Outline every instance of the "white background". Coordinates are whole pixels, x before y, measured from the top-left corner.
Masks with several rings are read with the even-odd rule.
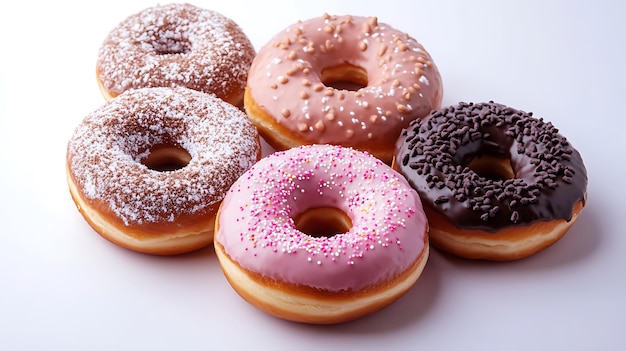
[[[407,295],[385,310],[351,323],[326,327],[295,324],[266,315],[243,301],[226,282],[211,248],[179,257],[152,257],[116,247],[93,232],[75,209],[65,181],[65,148],[70,135],[84,116],[104,103],[96,83],[94,70],[97,51],[108,31],[127,16],[157,3],[149,1],[57,1],[4,1],[0,7],[0,350],[260,349],[509,350],[626,350],[626,253],[624,172],[626,45],[625,5],[619,1],[371,1],[275,1],[197,0],[194,4],[226,14],[241,26],[258,49],[277,32],[297,20],[328,14],[372,15],[416,37],[432,55],[441,72],[445,88],[444,106],[463,101],[493,100],[530,112],[554,123],[582,154],[589,174],[588,205],[569,233],[556,245],[528,259],[510,263],[471,262],[446,256],[434,250],[421,279]]]

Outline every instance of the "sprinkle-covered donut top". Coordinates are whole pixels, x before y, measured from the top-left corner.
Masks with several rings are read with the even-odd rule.
[[[243,112],[231,105],[215,97],[189,89],[180,88],[144,88],[127,91],[88,115],[76,129],[68,145],[67,157],[70,172],[87,201],[96,201],[107,204],[108,208],[126,226],[165,222],[175,222],[180,214],[196,214],[221,201],[231,184],[246,170],[256,162],[259,149],[258,134]],[[189,163],[180,169],[164,172],[151,169],[142,163],[148,156],[152,148],[158,145],[174,145],[186,150],[191,157]]]
[[[402,134],[397,143],[395,163],[402,173],[419,193],[425,205],[436,210],[454,222],[458,228],[494,231],[507,227],[557,219],[570,220],[574,203],[586,200],[587,173],[580,154],[552,124],[525,112],[495,103],[464,103],[434,111],[426,119],[414,121]],[[511,176],[482,174],[469,166],[472,161],[482,157],[491,157],[495,160],[510,162]]]
[[[342,16],[324,16],[295,23],[279,33],[259,50],[249,73],[248,87],[254,100],[277,121],[295,134],[309,141],[354,146],[364,143],[393,143],[411,120],[425,116],[432,110],[440,106],[442,95],[441,77],[431,57],[416,39],[385,24],[378,21],[376,17]],[[364,70],[367,76],[365,86],[355,90],[333,88],[323,83],[323,70],[347,64]]]
[[[343,147],[326,145],[310,145],[274,153],[262,159],[242,176],[232,187],[223,201],[218,219],[219,223],[215,241],[223,246],[226,253],[244,269],[261,274],[265,277],[293,284],[334,291],[345,290],[357,290],[390,279],[403,272],[413,264],[424,249],[426,219],[418,195],[398,173],[369,154]],[[344,212],[352,220],[352,226],[347,232],[328,236],[310,236],[297,229],[293,218],[307,210],[321,207],[334,207]]]
[[[232,20],[216,12],[199,8],[189,4],[171,4],[151,7],[129,17],[112,30],[102,44],[97,60],[97,69],[102,85],[114,96],[130,88],[151,87],[168,87],[181,86],[208,93],[212,93],[222,98],[244,90],[248,71],[255,54],[254,48],[247,37]]]

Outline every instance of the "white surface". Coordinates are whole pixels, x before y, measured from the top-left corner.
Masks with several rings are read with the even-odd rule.
[[[326,327],[293,324],[266,315],[241,300],[225,281],[212,249],[170,258],[146,256],[118,248],[95,234],[77,212],[67,190],[64,169],[66,142],[83,116],[103,103],[93,74],[97,50],[108,31],[125,17],[155,3],[149,1],[61,2],[2,2],[0,11],[0,350],[250,349],[523,350],[625,350],[623,331],[626,324],[626,238],[623,227],[624,207],[624,116],[626,28],[622,17],[626,6],[618,1],[479,1],[383,1],[379,2],[301,1],[279,6],[282,1],[195,1],[197,5],[221,12],[238,22],[258,48],[291,22],[327,13],[336,14],[374,15],[419,39],[432,55],[442,74],[445,87],[444,105],[465,101],[493,100],[526,110],[553,122],[583,155],[589,173],[589,204],[569,233],[558,244],[526,260],[503,264],[468,262],[433,252],[420,281],[405,297],[379,313],[348,324]]]

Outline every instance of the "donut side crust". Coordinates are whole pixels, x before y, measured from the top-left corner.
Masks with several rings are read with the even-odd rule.
[[[257,128],[260,134],[268,144],[277,150],[285,150],[304,145],[315,143],[315,141],[307,140],[283,126],[259,104],[252,96],[250,86],[245,88],[244,99],[244,104],[245,110],[250,120]],[[357,145],[345,143],[341,146],[349,147],[353,147],[371,154],[385,163],[390,165],[393,158],[394,148],[392,142],[392,147],[385,148],[384,145],[372,143]]]
[[[68,166],[66,166],[68,186],[72,198],[78,210],[87,222],[96,232],[109,241],[122,247],[139,252],[156,255],[175,255],[193,251],[209,246],[213,242],[215,215],[195,219],[196,224],[185,226],[176,225],[178,230],[172,230],[171,225],[152,225],[148,228],[132,227],[126,226],[111,213],[107,213],[106,206],[92,201],[87,201],[76,184]]]
[[[478,230],[458,229],[440,213],[426,204],[423,209],[429,219],[430,231],[430,239],[433,246],[458,256],[470,259],[498,261],[511,261],[528,257],[554,244],[566,234],[584,208],[583,202],[579,201],[574,206],[571,220],[557,219],[550,221],[541,221],[527,226],[507,227],[495,233],[483,232]]]
[[[353,320],[375,312],[389,305],[404,295],[418,280],[426,264],[429,254],[428,235],[425,235],[425,245],[422,252],[411,266],[393,279],[361,291],[327,291],[280,282],[266,278],[257,273],[246,270],[233,261],[219,242],[214,241],[215,251],[226,278],[235,291],[246,301],[269,314],[289,321],[312,324],[335,324]]]

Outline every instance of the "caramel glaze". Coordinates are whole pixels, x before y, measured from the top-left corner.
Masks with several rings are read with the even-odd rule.
[[[587,172],[580,154],[552,124],[527,113],[494,102],[484,103],[463,103],[434,111],[426,118],[413,121],[402,133],[396,144],[394,167],[404,175],[420,195],[425,207],[430,207],[447,218],[459,229],[474,229],[495,233],[502,228],[525,225],[556,219],[572,220],[572,208],[578,202],[586,203]],[[478,172],[469,166],[472,161],[483,157],[505,163],[509,162],[513,177],[499,177]]]
[[[259,50],[250,67],[244,101],[246,111],[266,141],[276,149],[283,150],[301,145],[316,144],[331,144],[345,146],[368,152],[389,165],[393,157],[394,144],[403,128],[407,127],[411,120],[424,117],[432,110],[440,107],[443,91],[441,76],[429,53],[415,38],[371,17],[345,15],[339,16],[324,14],[323,16],[297,22],[279,33]],[[343,89],[347,85],[355,89]]]

